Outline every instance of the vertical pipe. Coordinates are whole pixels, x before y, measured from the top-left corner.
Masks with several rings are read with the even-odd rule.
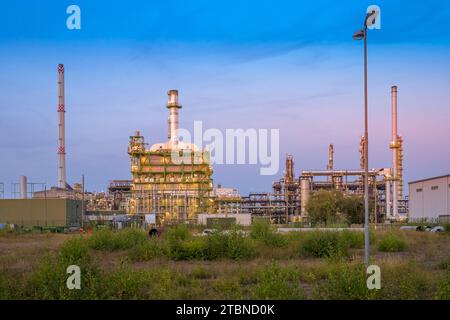
[[[84,173],[82,176],[82,201],[81,220],[81,224],[80,224],[82,229],[84,230],[84,225],[85,207],[85,182]]]
[[[385,177],[385,195],[386,213],[386,217],[388,220],[391,216],[391,182],[390,177],[386,176]]]
[[[59,63],[58,68],[58,188],[66,188],[66,182],[65,145],[65,105],[64,82],[64,65]]]
[[[20,190],[20,198],[22,199],[26,199],[27,197],[27,177],[25,176],[20,176],[19,182]]]
[[[393,187],[392,194],[393,210],[392,215],[394,219],[397,218],[398,212],[398,142],[397,119],[397,86],[391,86],[391,97],[392,119],[392,140],[391,144],[392,154],[393,178]]]

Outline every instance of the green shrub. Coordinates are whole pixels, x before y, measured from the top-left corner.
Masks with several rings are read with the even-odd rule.
[[[183,224],[179,224],[172,227],[171,227],[165,232],[164,239],[169,242],[185,241],[191,238],[191,234],[190,233],[187,225]]]
[[[246,237],[236,230],[233,231],[226,235],[227,244],[225,257],[234,260],[238,260],[252,258],[255,254],[255,249],[253,243]]]
[[[435,290],[434,285],[435,279],[428,277],[426,271],[422,270],[416,265],[413,263],[402,262],[398,263],[381,265],[381,290],[379,290],[379,298],[383,299],[402,300],[416,300],[429,299],[433,297]]]
[[[90,261],[89,249],[86,243],[83,238],[74,238],[68,240],[64,242],[60,249],[58,258],[58,262],[64,265],[88,265]]]
[[[396,252],[405,251],[406,249],[406,243],[404,239],[400,236],[394,233],[387,233],[381,240],[378,244],[378,250],[384,252]]]
[[[163,256],[164,252],[160,242],[156,239],[149,239],[149,240],[138,244],[131,248],[128,255],[132,261],[146,261]]]
[[[323,257],[331,257],[331,258],[348,256],[349,243],[342,238],[338,232],[326,231],[313,231],[306,234],[300,246],[300,254],[306,256],[310,256],[322,258]]]
[[[257,282],[250,290],[252,300],[253,299],[260,299],[269,300],[273,299],[277,300],[304,299],[305,295],[299,281],[298,272],[289,268],[283,268],[274,262],[264,267],[257,274]]]
[[[344,242],[348,245],[349,248],[358,249],[364,248],[364,243],[365,239],[364,232],[352,231],[348,231],[346,230],[341,232],[340,236]],[[371,241],[373,237],[373,236],[372,232],[370,235]]]
[[[444,225],[446,231],[449,232],[450,232],[450,223],[446,223],[445,226]]]
[[[265,244],[269,246],[278,247],[282,247],[288,245],[287,239],[282,235],[277,233],[276,228],[269,223],[271,222],[266,219],[257,218],[253,220],[250,234],[252,238]]]
[[[28,280],[26,287],[27,296],[32,299],[93,299],[97,297],[96,289],[98,282],[101,282],[99,271],[91,265],[91,260],[86,242],[81,238],[75,238],[66,241],[62,246],[55,260],[49,256],[45,257],[31,275]],[[67,280],[69,276],[66,269],[71,265],[75,265],[80,267],[81,275],[81,290],[69,290],[67,287]]]
[[[448,268],[446,276],[443,280],[439,283],[436,296],[436,299],[443,300],[450,300],[450,268]]]
[[[214,293],[213,299],[236,300],[240,300],[244,299],[243,289],[238,280],[234,279],[216,279],[212,284],[213,293]]]
[[[318,282],[314,285],[313,294],[315,299],[334,300],[364,300],[372,298],[377,294],[377,290],[370,290],[367,288],[365,268],[363,264],[357,264],[355,265],[343,263],[329,264],[329,270],[325,282]]]
[[[234,229],[227,232],[219,232],[203,237],[192,238],[188,240],[183,241],[182,238],[178,237],[168,239],[166,238],[164,246],[167,257],[174,260],[191,260],[195,259],[206,260],[214,260],[224,258],[236,260],[244,259],[252,257],[255,252],[253,244],[250,240],[240,233],[238,229]]]
[[[112,251],[119,250],[123,250],[131,248],[146,241],[147,237],[145,231],[138,229],[128,228],[116,232],[106,229],[95,230],[91,237],[88,239],[88,243],[91,248],[98,250]]]

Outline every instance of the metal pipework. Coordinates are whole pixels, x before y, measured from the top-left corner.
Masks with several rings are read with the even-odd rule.
[[[179,126],[178,111],[178,109],[182,108],[178,101],[178,90],[169,90],[168,93],[168,97],[167,108],[169,109],[168,128],[169,129],[168,136],[169,141],[174,145],[178,143],[178,134],[177,134]]]
[[[64,65],[59,63],[58,68],[58,153],[58,188],[66,188],[66,164],[65,137],[65,104],[64,81]]]
[[[304,171],[306,170],[302,171],[302,176],[363,176],[365,172],[362,170],[316,170],[310,171],[312,170]],[[368,174],[374,176],[380,175],[380,174],[379,170],[374,169],[368,171]]]
[[[27,197],[27,177],[25,176],[20,176],[19,180],[20,192],[20,198],[22,199],[26,199]]]

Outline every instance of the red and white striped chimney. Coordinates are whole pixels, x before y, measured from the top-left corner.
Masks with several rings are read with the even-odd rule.
[[[59,63],[58,68],[58,153],[58,187],[66,189],[66,163],[65,159],[66,155],[65,148],[65,105],[64,82],[64,65]]]

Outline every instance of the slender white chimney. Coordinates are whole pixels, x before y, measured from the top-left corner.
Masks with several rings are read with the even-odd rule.
[[[397,120],[397,86],[391,86],[391,95],[392,117],[392,140],[390,146],[392,150],[392,165],[393,171],[392,176],[393,180],[392,197],[392,215],[394,219],[398,216],[398,149],[399,145],[398,141]]]
[[[58,187],[62,188],[66,188],[66,171],[65,154],[66,156],[65,147],[65,105],[64,82],[64,65],[59,63],[58,68],[58,153]]]
[[[167,107],[169,110],[168,127],[169,131],[168,138],[172,146],[178,144],[178,131],[179,125],[178,114],[178,110],[182,107],[178,101],[178,90],[168,90],[168,98]]]

